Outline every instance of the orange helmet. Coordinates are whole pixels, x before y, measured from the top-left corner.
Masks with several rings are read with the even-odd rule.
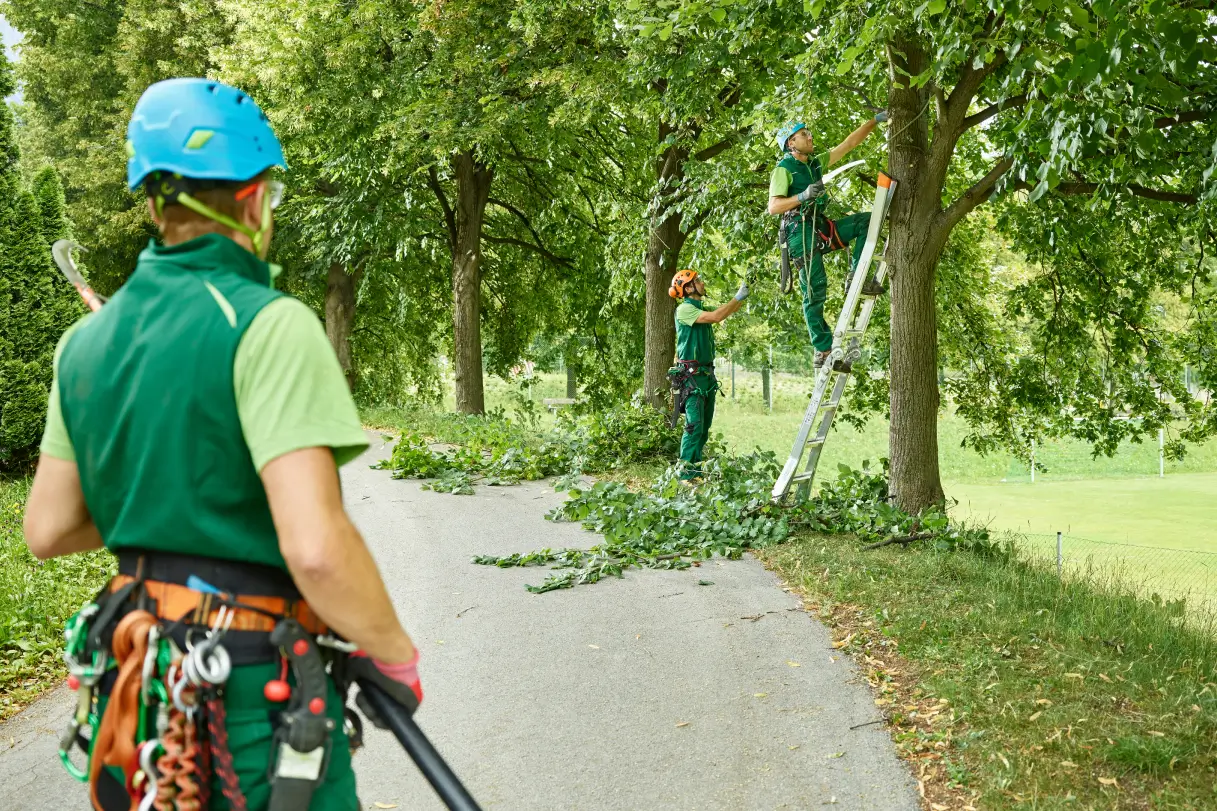
[[[671,298],[685,298],[685,287],[694,281],[698,275],[696,271],[691,269],[684,269],[678,271],[673,278],[668,293]]]

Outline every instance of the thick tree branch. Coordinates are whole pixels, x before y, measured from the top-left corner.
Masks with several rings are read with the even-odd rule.
[[[1212,111],[1202,110],[1192,110],[1172,116],[1166,116],[1155,119],[1154,123],[1154,127],[1160,129],[1180,124],[1190,123],[1198,121],[1206,120],[1217,114]]]
[[[960,129],[964,131],[980,124],[1006,109],[1024,106],[1028,100],[1028,94],[1024,93],[995,103],[975,114],[967,117],[961,122]]]
[[[1128,184],[1114,188],[1122,189],[1134,195],[1147,199],[1184,205],[1194,205],[1198,203],[1198,196],[1194,194],[1164,191],[1145,187],[1138,184]],[[1092,195],[1099,188],[1099,184],[1082,181],[1060,183],[1051,191],[1058,194],[1072,196]],[[1013,186],[1018,190],[1031,191],[1035,186],[1026,182],[1019,182]]]
[[[972,68],[970,62],[956,85],[952,90],[945,104],[947,120],[951,129],[958,127],[983,83],[993,72],[1006,63],[1005,51],[998,51],[990,62],[979,68]]]
[[[428,166],[428,184],[437,198],[443,212],[448,233],[450,249],[455,257],[457,249],[457,227],[455,215],[439,180],[435,166]]]
[[[1013,157],[1004,157],[995,164],[986,175],[979,180],[948,207],[941,216],[948,232],[971,211],[988,198],[997,182],[1011,167],[1014,161]]]
[[[749,132],[749,128],[742,128],[735,131],[728,137],[698,152],[693,155],[694,159],[701,161],[708,161],[725,151],[737,143],[745,135]]]
[[[1148,199],[1185,205],[1194,205],[1198,203],[1198,195],[1192,194],[1165,191],[1145,187],[1138,184],[1130,184],[1118,188],[1123,188],[1133,195]],[[1055,193],[1066,195],[1092,195],[1098,188],[1100,184],[1085,182],[1063,182],[1053,189]],[[1030,184],[1020,184],[1020,187],[1031,188]]]

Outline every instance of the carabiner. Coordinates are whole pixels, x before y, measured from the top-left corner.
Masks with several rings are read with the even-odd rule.
[[[87,768],[81,769],[70,760],[70,750],[76,743],[81,725],[74,716],[68,725],[60,739],[58,751],[59,757],[64,768],[71,777],[80,782],[87,782],[88,778]]]

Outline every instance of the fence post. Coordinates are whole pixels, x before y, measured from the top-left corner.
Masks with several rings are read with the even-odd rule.
[[[1159,443],[1159,472],[1160,478],[1164,478],[1164,429],[1160,428],[1158,433]]]
[[[1031,483],[1035,483],[1035,457],[1036,443],[1034,437],[1031,441],[1030,470],[1030,479]]]
[[[773,393],[773,357],[772,344],[768,349],[768,360],[764,371],[763,386],[764,389],[763,394],[766,404],[767,412],[772,413]]]
[[[1062,579],[1063,557],[1062,532],[1058,531],[1057,536],[1057,561],[1058,579]]]

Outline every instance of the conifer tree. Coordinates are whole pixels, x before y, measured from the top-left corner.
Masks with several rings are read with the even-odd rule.
[[[22,186],[18,166],[20,156],[15,137],[13,115],[7,103],[0,102],[0,468],[19,468],[34,456],[43,429],[49,389],[52,380],[54,348],[63,332],[81,312],[70,287],[59,278],[50,253],[51,242],[66,235],[62,187],[53,169],[40,171],[32,191]],[[0,96],[13,92],[12,71],[5,56],[0,52]]]

